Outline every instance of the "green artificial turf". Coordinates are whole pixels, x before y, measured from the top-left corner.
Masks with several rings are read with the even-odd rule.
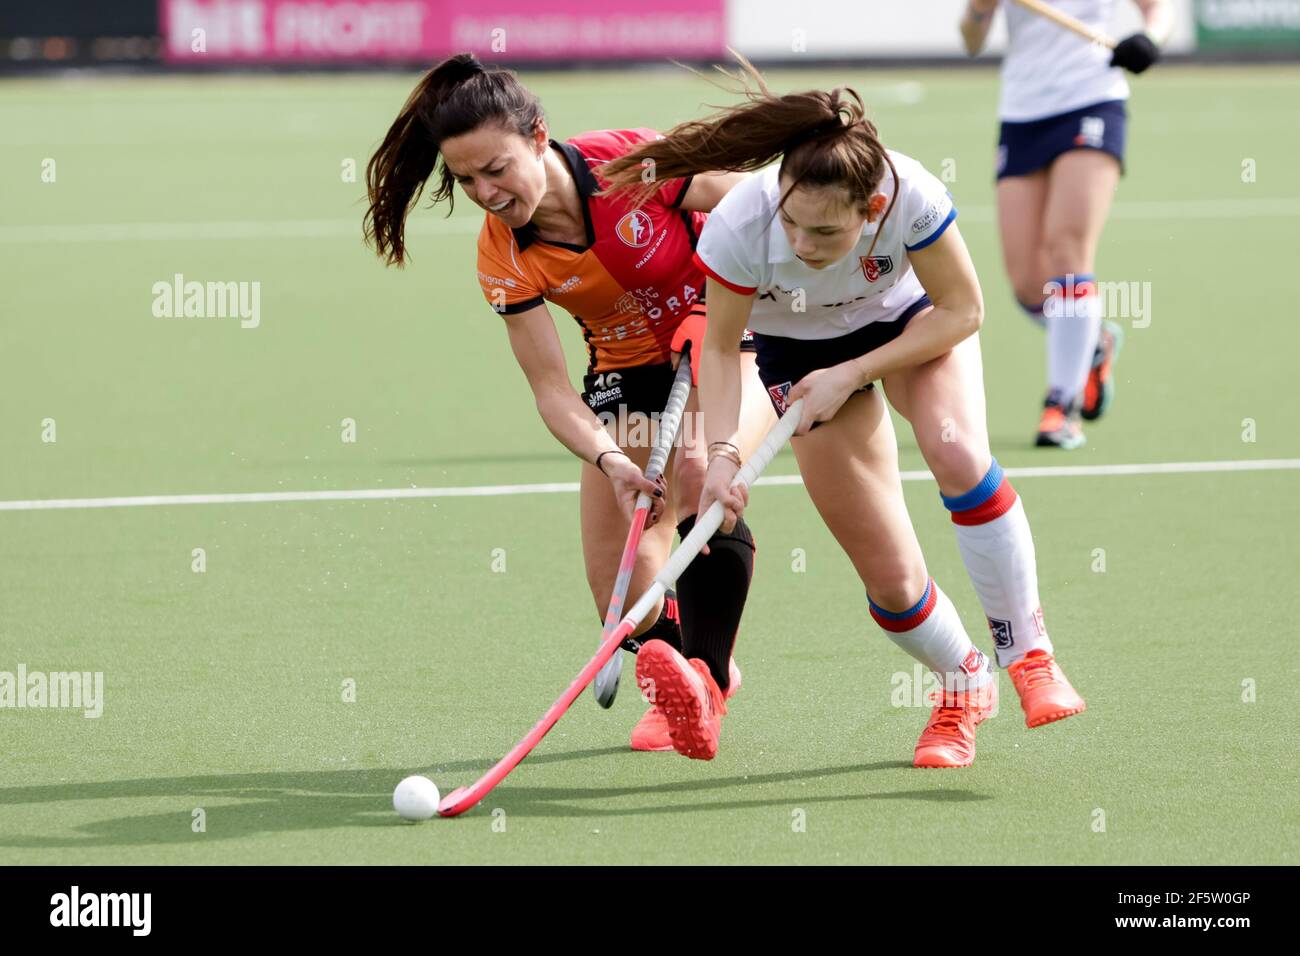
[[[610,713],[584,694],[533,755],[478,808],[456,820],[404,825],[391,810],[391,788],[408,772],[426,773],[445,791],[470,783],[530,727],[593,651],[600,630],[581,570],[575,494],[0,511],[0,669],[103,671],[106,700],[97,720],[66,709],[0,709],[0,863],[1294,863],[1299,860],[1295,785],[1300,487],[1295,470],[1015,478],[1034,527],[1046,620],[1065,668],[1090,704],[1085,715],[1029,732],[1005,675],[1001,713],[980,727],[978,761],[967,771],[915,771],[909,760],[927,708],[893,705],[912,664],[868,619],[861,586],[798,485],[755,489],[748,517],[759,543],[758,569],[736,656],[745,674],[713,763],[626,750],[627,733],[643,709],[629,675]],[[493,485],[575,481],[577,464],[547,433],[473,276],[476,215],[464,201],[450,221],[422,208],[413,218],[411,267],[386,271],[358,241],[362,186],[343,177],[348,159],[361,168],[414,80],[409,76],[11,80],[0,86],[0,257],[0,500],[206,493]],[[1043,337],[1016,309],[1001,270],[993,213],[996,74],[982,71],[772,73],[780,89],[851,82],[864,94],[887,142],[938,171],[950,160],[960,225],[981,273],[988,314],[982,335],[993,451],[1006,467],[1300,458],[1300,401],[1293,376],[1300,335],[1291,305],[1300,198],[1292,173],[1300,141],[1300,71],[1162,68],[1135,81],[1128,168],[1098,261],[1099,278],[1149,287],[1151,324],[1128,330],[1115,409],[1071,455],[1030,448],[1043,388]],[[606,126],[670,126],[726,95],[668,68],[640,74],[526,74],[559,137]],[[154,318],[151,286],[173,277],[261,282],[261,321]],[[990,641],[933,484],[911,481],[906,496],[931,568],[986,651]],[[567,316],[556,314],[578,378],[584,349]],[[156,240],[108,226],[169,223],[182,232]],[[903,468],[924,468],[909,430],[899,428]],[[201,223],[271,223],[224,239]],[[342,419],[356,420],[357,442],[340,441]],[[43,160],[55,159],[56,181],[41,182]],[[786,453],[769,473],[795,471]]]

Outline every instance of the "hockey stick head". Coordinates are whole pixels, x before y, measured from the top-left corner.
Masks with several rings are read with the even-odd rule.
[[[598,673],[593,684],[594,693],[597,701],[602,708],[608,709],[614,702],[618,689],[622,668],[622,655],[616,652]]]
[[[669,586],[700,551],[705,542],[721,525],[723,508],[716,500],[697,520],[696,525],[673,553],[645,593],[630,608],[617,628],[604,639],[596,654],[582,669],[564,692],[517,745],[470,787],[454,789],[439,805],[437,814],[447,817],[459,815],[478,803],[528,755],[592,681],[638,624],[661,602]],[[793,433],[798,424],[803,405],[801,399],[792,404],[783,418],[774,425],[762,443],[737,474],[736,482],[751,485]]]
[[[454,790],[441,800],[437,809],[437,814],[441,817],[453,817],[458,815],[473,806],[473,802],[467,801],[468,788],[461,787]]]

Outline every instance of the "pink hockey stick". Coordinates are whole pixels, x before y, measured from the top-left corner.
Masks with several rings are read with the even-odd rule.
[[[662,474],[678,432],[684,408],[691,386],[690,354],[689,346],[681,358],[665,408],[660,417],[655,443],[644,473],[648,479],[655,480]],[[639,545],[652,505],[650,497],[643,493],[638,498],[612,594],[608,605],[601,639],[602,643],[619,626]],[[595,675],[593,690],[598,703],[605,708],[610,707],[615,699],[622,667],[622,656],[615,653]]]
[[[595,655],[582,669],[568,687],[520,742],[470,787],[453,789],[439,804],[438,815],[445,817],[457,816],[474,806],[490,793],[535,747],[560,718],[645,615],[657,604],[667,588],[681,573],[723,522],[722,504],[715,502],[697,520],[696,525],[671,556],[648,590],[628,612],[619,625],[601,644]],[[802,400],[794,403],[770,431],[762,444],[736,476],[733,487],[740,485],[750,486],[790,437],[799,423],[802,407]]]

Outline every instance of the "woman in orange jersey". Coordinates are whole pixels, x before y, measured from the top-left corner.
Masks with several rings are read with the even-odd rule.
[[[662,182],[649,201],[635,208],[623,197],[598,195],[604,186],[591,170],[658,136],[649,129],[595,131],[561,142],[551,141],[540,102],[507,70],[487,69],[468,53],[442,62],[420,80],[367,166],[366,238],[389,264],[405,263],[404,223],[426,182],[437,173],[431,199],[453,203],[454,184],[487,213],[478,241],[478,279],[487,302],[503,319],[513,353],[530,384],[540,416],[557,439],[584,462],[581,477],[581,529],[587,576],[598,613],[603,620],[637,495],[643,491],[658,498],[637,556],[630,594],[643,592],[671,549],[671,523],[683,538],[693,526],[705,470],[705,457],[689,424],[698,416],[698,401],[692,388],[680,447],[671,460],[668,490],[643,475],[651,449],[628,419],[662,412],[673,379],[674,353],[702,341],[704,276],[691,259],[706,214],[743,175],[735,173],[709,173]],[[740,683],[731,653],[752,574],[754,542],[742,520],[730,532],[718,532],[678,580],[676,590],[638,632],[629,651],[651,638],[663,639],[706,667],[728,697]],[[590,359],[581,395],[572,387],[548,301],[570,312],[582,331]],[[774,419],[749,351],[745,359],[745,443],[752,449]],[[665,716],[653,705],[632,732],[633,750],[672,750]]]

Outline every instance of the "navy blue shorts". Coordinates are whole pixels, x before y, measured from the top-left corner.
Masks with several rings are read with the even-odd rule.
[[[904,310],[897,319],[887,322],[874,322],[843,336],[827,339],[798,339],[754,333],[757,366],[760,378],[778,415],[782,416],[787,411],[789,390],[812,371],[829,368],[865,354],[897,338],[916,314],[932,305],[928,296],[924,295]],[[860,391],[870,390],[874,383],[867,383]]]
[[[1123,168],[1126,131],[1126,108],[1123,100],[1098,103],[1052,117],[1026,122],[1005,122],[1001,123],[997,160],[997,180],[1009,176],[1023,176],[1049,167],[1060,155],[1075,149],[1097,149],[1115,156]]]

